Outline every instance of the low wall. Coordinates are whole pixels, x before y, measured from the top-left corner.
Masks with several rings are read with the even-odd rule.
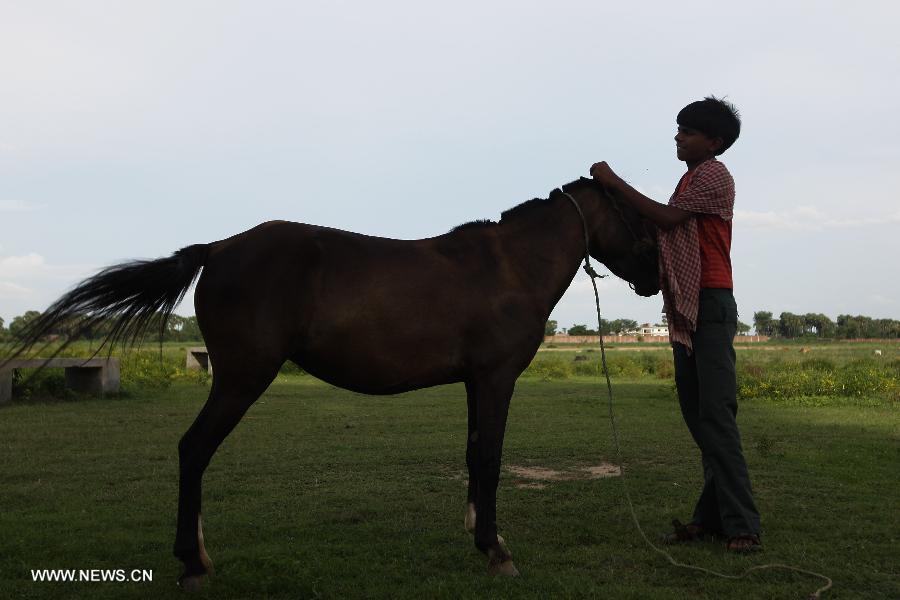
[[[544,343],[563,344],[599,344],[600,336],[585,336],[555,335],[553,336],[545,336]],[[627,336],[604,336],[604,343],[636,343],[639,341],[638,336]],[[734,338],[734,343],[761,342],[765,342],[769,340],[769,336],[759,336],[739,335]],[[669,343],[669,336],[653,336],[648,335],[640,337],[643,343]]]

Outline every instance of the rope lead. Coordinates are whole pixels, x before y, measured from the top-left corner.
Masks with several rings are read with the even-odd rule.
[[[601,360],[607,386],[609,418],[611,426],[622,485],[634,525],[648,546],[666,558],[673,566],[705,573],[722,578],[735,580],[744,578],[754,571],[768,569],[782,569],[823,579],[827,583],[809,595],[810,600],[820,600],[821,594],[832,588],[833,582],[830,578],[822,574],[792,566],[779,563],[774,563],[750,567],[738,575],[725,574],[706,568],[679,562],[668,553],[651,542],[641,527],[636,514],[624,472],[624,465],[613,408],[613,396],[609,371],[607,367],[602,329],[602,320],[596,279],[606,277],[597,273],[591,265],[588,252],[589,242],[587,225],[583,212],[574,197],[559,188],[561,192],[572,202],[582,220],[585,239],[585,263],[583,268],[590,277],[594,293],[601,353]]]

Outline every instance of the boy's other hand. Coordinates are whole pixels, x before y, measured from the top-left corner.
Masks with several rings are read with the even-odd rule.
[[[622,180],[616,174],[605,161],[601,161],[592,165],[590,169],[590,173],[593,178],[605,186],[615,189]]]

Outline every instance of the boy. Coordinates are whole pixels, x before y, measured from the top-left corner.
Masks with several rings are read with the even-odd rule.
[[[694,541],[710,536],[725,536],[727,551],[750,552],[761,550],[759,516],[754,501],[735,416],[737,412],[734,338],[738,314],[733,294],[730,254],[735,184],[726,167],[714,158],[727,150],[740,134],[740,118],[734,106],[712,96],[685,106],[677,116],[678,131],[675,138],[678,158],[686,163],[688,169],[666,206],[643,195],[619,178],[604,161],[592,165],[590,173],[658,226],[660,280],[673,350],[677,389],[683,417],[701,453],[705,484],[688,526],[674,520],[675,531],[665,538],[670,543]]]

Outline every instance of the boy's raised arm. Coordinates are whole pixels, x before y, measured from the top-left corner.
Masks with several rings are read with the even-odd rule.
[[[614,190],[645,217],[651,220],[656,226],[665,231],[672,229],[691,217],[693,213],[671,206],[657,202],[639,192],[618,176],[605,161],[593,164],[589,172],[593,178],[605,186]]]

